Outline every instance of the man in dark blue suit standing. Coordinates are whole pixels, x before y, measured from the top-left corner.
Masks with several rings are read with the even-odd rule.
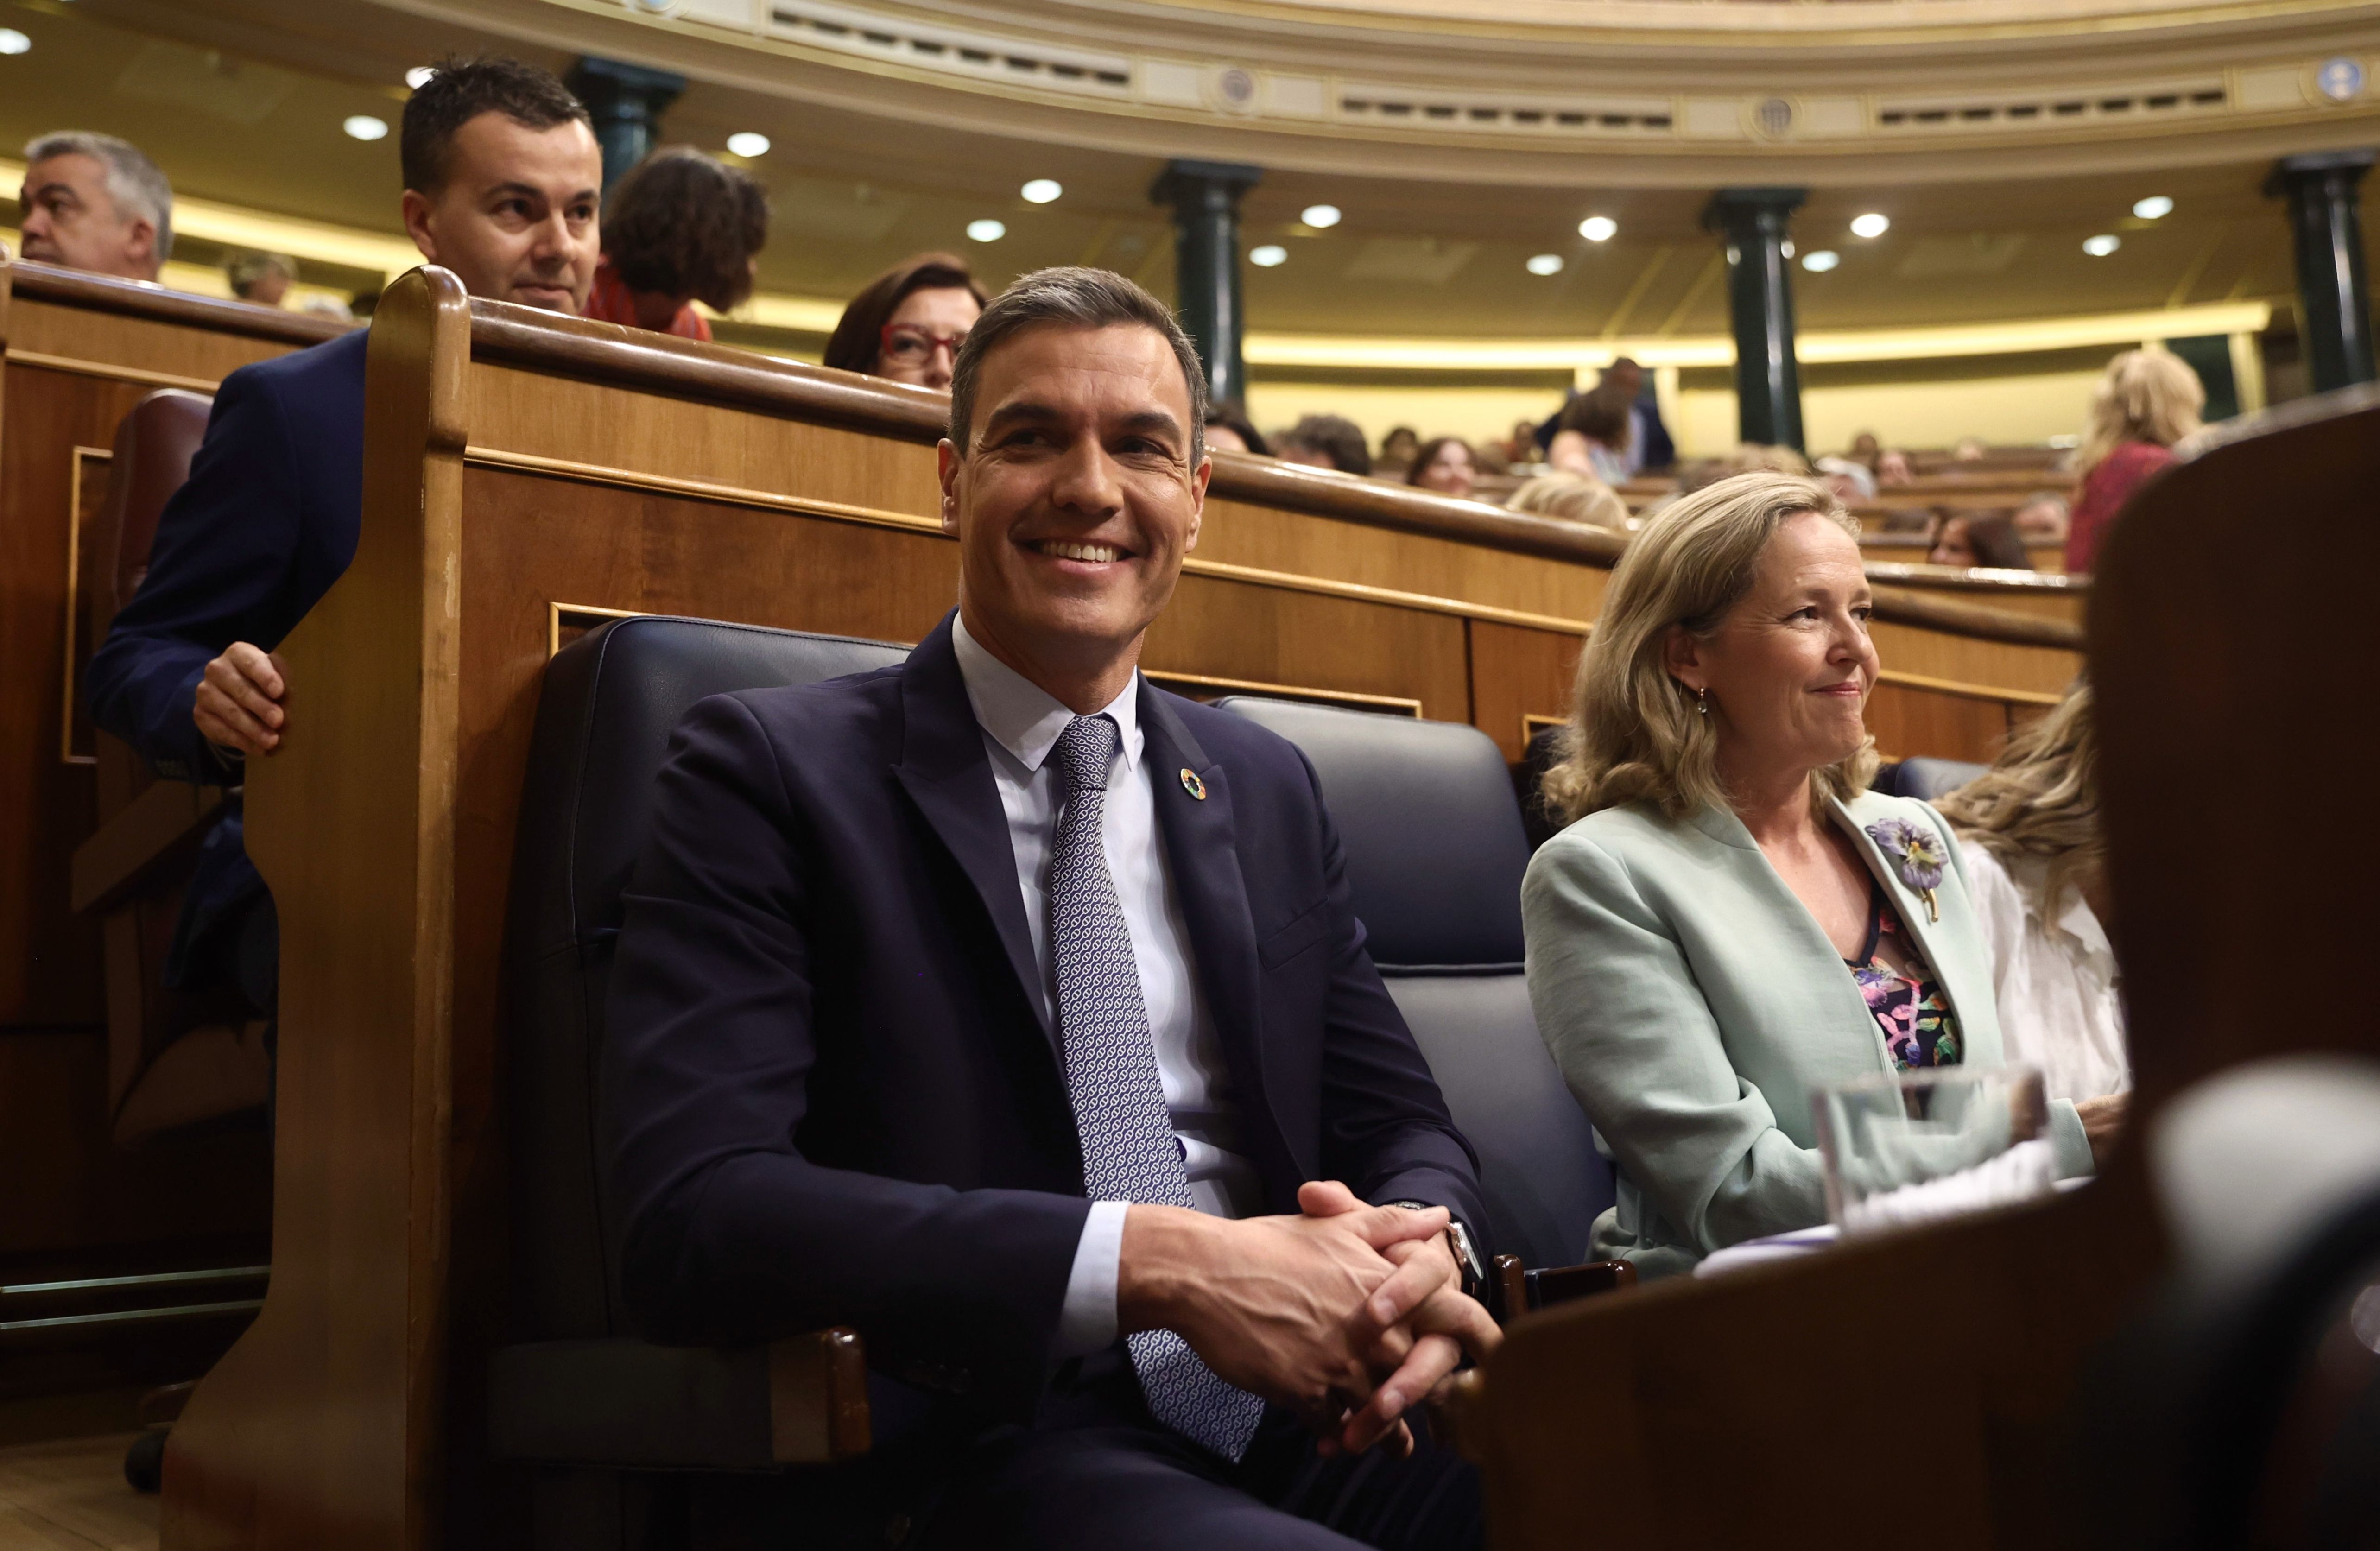
[[[172,779],[236,786],[243,759],[273,754],[285,729],[289,685],[273,649],[353,561],[359,522],[367,333],[358,331],[324,345],[238,370],[223,382],[188,480],[161,515],[147,576],[92,659],[87,680],[92,718]],[[583,309],[598,254],[601,156],[585,110],[551,74],[508,59],[447,62],[407,102],[401,130],[404,222],[426,260],[453,270],[471,293],[574,314]],[[207,839],[167,963],[168,983],[196,988],[228,978],[264,1013],[273,1007],[277,949],[270,896],[245,855],[237,805]]]
[[[960,606],[900,667],[817,685],[723,696],[699,704],[675,733],[612,971],[612,1096],[628,1304],[653,1339],[731,1345],[847,1322],[866,1339],[879,1447],[802,1520],[907,1527],[909,1546],[1454,1547],[1479,1540],[1476,1478],[1407,1429],[1407,1409],[1499,1339],[1475,1291],[1483,1217],[1474,1157],[1366,951],[1314,771],[1293,745],[1247,721],[1153,688],[1135,664],[1197,534],[1208,477],[1198,361],[1168,310],[1123,277],[1075,268],[1025,276],[984,311],[959,355],[941,466],[943,524],[961,543]]]

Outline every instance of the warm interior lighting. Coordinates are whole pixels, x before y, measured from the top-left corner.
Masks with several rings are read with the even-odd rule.
[[[771,142],[767,136],[751,130],[731,134],[726,140],[726,147],[734,154],[747,159],[755,159],[766,155],[771,148]]]
[[[2121,238],[2113,235],[2103,234],[2087,237],[2082,245],[2086,254],[2095,257],[2106,257],[2117,251],[2121,246]]]
[[[1582,221],[1578,227],[1579,234],[1587,240],[1599,243],[1607,241],[1616,235],[1619,226],[1614,219],[1602,215],[1592,215]]]
[[[2143,198],[2132,206],[2132,214],[2143,220],[2157,220],[2171,212],[2176,202],[2169,197],[2160,195]]]
[[[1021,196],[1027,202],[1038,205],[1051,203],[1062,196],[1062,186],[1057,180],[1047,178],[1035,178],[1025,183],[1020,190]]]
[[[1820,249],[1812,252],[1803,258],[1802,264],[1806,271],[1823,273],[1833,270],[1840,263],[1840,255],[1833,250]]]
[[[998,220],[986,218],[970,222],[965,228],[966,235],[970,239],[979,242],[988,243],[999,240],[1006,235],[1005,224]]]
[[[389,131],[389,125],[381,118],[367,115],[357,115],[346,117],[342,127],[346,134],[354,139],[363,141],[375,141],[385,138]]]
[[[1525,267],[1530,273],[1541,276],[1549,276],[1560,273],[1564,267],[1564,260],[1560,254],[1545,253],[1533,256],[1526,261]]]
[[[1891,224],[1889,218],[1879,212],[1867,212],[1855,217],[1850,224],[1850,229],[1853,235],[1864,239],[1873,239],[1881,236],[1888,230]]]
[[[0,29],[0,55],[15,55],[26,54],[31,46],[31,41],[27,34],[13,29]]]
[[[433,67],[424,66],[412,67],[406,72],[404,79],[408,89],[418,91],[427,84],[437,73]]]
[[[1324,228],[1334,226],[1342,220],[1342,212],[1338,207],[1324,202],[1305,207],[1299,218],[1303,224],[1310,227]]]
[[[1256,248],[1248,254],[1249,261],[1257,266],[1269,268],[1278,266],[1285,262],[1288,253],[1285,247],[1276,244],[1267,244]]]

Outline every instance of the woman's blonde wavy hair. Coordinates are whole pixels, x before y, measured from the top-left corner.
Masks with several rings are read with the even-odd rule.
[[[2078,679],[2059,704],[2046,715],[2015,733],[1993,768],[1965,786],[1937,800],[1936,806],[1964,838],[1988,851],[2005,864],[2033,857],[2047,861],[2039,909],[2053,911],[2068,882],[2086,880],[2104,866],[2105,843],[2100,822],[2092,691],[2086,680]]]
[[[2135,349],[2115,356],[2094,388],[2086,430],[2074,460],[2077,475],[2086,475],[2123,442],[2139,442],[2169,448],[2201,429],[2205,390],[2195,371],[2179,357],[2165,349]]]
[[[1729,802],[1716,768],[1717,735],[1709,718],[1697,713],[1695,696],[1670,675],[1664,656],[1671,625],[1706,637],[1755,583],[1760,555],[1779,527],[1797,514],[1817,513],[1856,536],[1859,528],[1825,485],[1777,472],[1735,475],[1682,498],[1656,515],[1634,536],[1616,567],[1576,673],[1572,715],[1543,788],[1547,807],[1570,822],[1604,808],[1649,799],[1672,819]],[[1869,740],[1852,757],[1814,774],[1813,794],[1848,798],[1865,789],[1877,763]]]

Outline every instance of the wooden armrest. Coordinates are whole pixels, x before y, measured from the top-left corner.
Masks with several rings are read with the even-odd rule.
[[[1507,1323],[1519,1315],[1599,1293],[1633,1287],[1638,1279],[1633,1264],[1621,1260],[1598,1261],[1563,1267],[1525,1269],[1518,1255],[1497,1255],[1494,1267],[1502,1307],[1500,1317]]]
[[[227,801],[225,789],[162,781],[150,787],[76,850],[71,866],[71,904],[78,913],[112,907],[138,891],[155,868],[193,850]]]

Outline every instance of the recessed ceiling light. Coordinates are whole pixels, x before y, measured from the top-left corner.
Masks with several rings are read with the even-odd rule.
[[[1325,203],[1309,205],[1301,212],[1300,220],[1305,225],[1316,228],[1327,228],[1336,225],[1342,219],[1342,212],[1338,207]]]
[[[1871,239],[1880,236],[1889,229],[1891,224],[1889,218],[1879,212],[1867,212],[1855,217],[1850,224],[1850,229],[1853,235],[1864,239]]]
[[[1579,234],[1587,240],[1599,243],[1607,241],[1616,235],[1618,228],[1616,221],[1610,217],[1600,215],[1593,215],[1583,220],[1578,226]]]
[[[2157,220],[2171,212],[2176,203],[2171,198],[2160,195],[2143,198],[2132,206],[2132,214],[2143,220]]]
[[[389,132],[389,126],[383,119],[367,115],[358,115],[347,117],[341,126],[347,136],[362,141],[375,141],[385,138]]]
[[[733,133],[727,138],[726,148],[734,154],[747,159],[755,159],[767,155],[771,147],[771,142],[766,135],[751,131]]]
[[[437,74],[433,67],[424,66],[412,67],[406,72],[404,79],[408,89],[418,91],[426,85]]]
[[[1022,198],[1028,202],[1038,205],[1050,203],[1060,199],[1063,191],[1062,184],[1056,180],[1048,178],[1036,178],[1024,184],[1020,191]]]
[[[15,55],[26,54],[31,46],[31,41],[27,34],[13,29],[0,29],[0,55]]]
[[[1564,266],[1564,260],[1560,254],[1545,253],[1533,256],[1526,261],[1525,266],[1529,273],[1541,276],[1548,276],[1560,273]]]
[[[969,239],[979,242],[988,243],[999,240],[1004,236],[1006,230],[1004,224],[999,220],[987,218],[971,221],[965,229]]]
[[[1794,258],[1797,250],[1794,243],[1790,239],[1786,239],[1780,245],[1780,250],[1783,257],[1788,260]]]
[[[2121,247],[2121,240],[2118,236],[2103,234],[2086,238],[2082,246],[2085,253],[2094,257],[2105,257],[2114,253]]]
[[[1251,250],[1248,256],[1250,262],[1260,267],[1275,267],[1284,263],[1289,254],[1285,247],[1274,243],[1257,247]]]
[[[1825,273],[1834,270],[1840,263],[1840,255],[1832,250],[1822,249],[1814,251],[1802,258],[1803,268],[1813,273]]]

